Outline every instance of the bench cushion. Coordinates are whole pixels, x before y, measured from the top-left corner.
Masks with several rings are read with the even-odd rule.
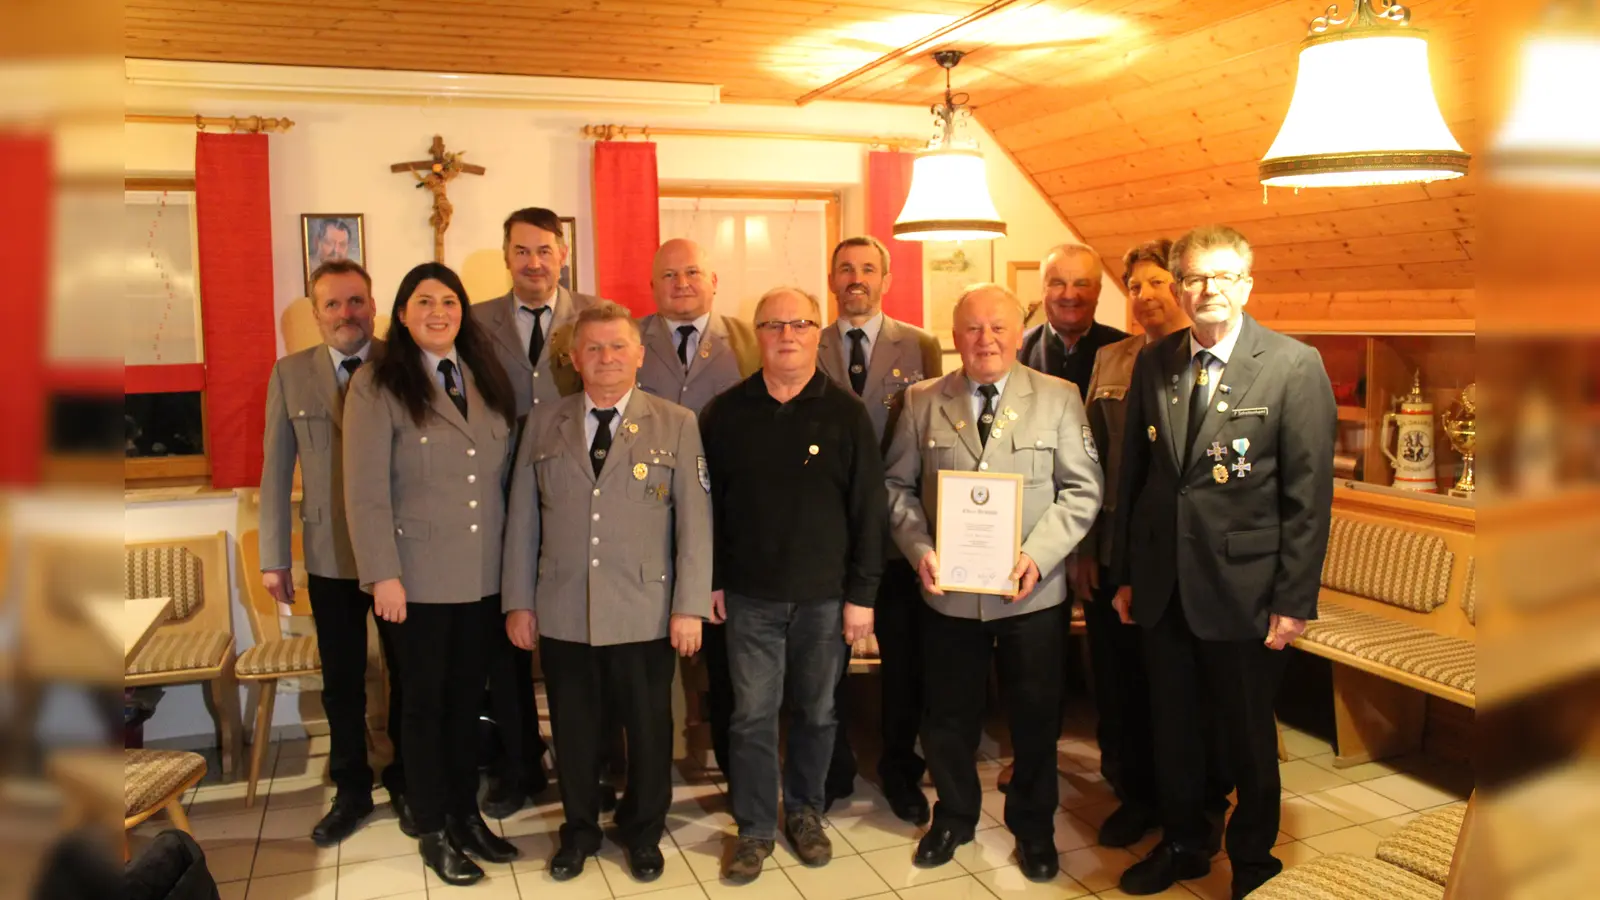
[[[156,633],[140,651],[126,670],[126,675],[144,675],[188,670],[213,668],[221,664],[232,642],[232,636],[226,632],[197,631],[199,632]]]
[[[169,621],[181,621],[188,618],[199,609],[204,597],[201,560],[184,547],[135,547],[125,549],[125,599],[139,599],[169,597],[173,600],[173,610]]]
[[[1322,586],[1418,612],[1430,612],[1446,602],[1453,556],[1442,537],[1398,527],[1354,520],[1334,514],[1331,522],[1329,543],[1321,578]]]
[[[1437,634],[1403,623],[1356,611],[1325,600],[1319,604],[1318,619],[1309,622],[1302,639],[1381,664],[1470,693],[1475,693],[1476,675],[1476,647],[1472,641]]]
[[[1462,828],[1467,804],[1459,803],[1425,814],[1380,841],[1376,854],[1377,858],[1422,876],[1440,885],[1446,884],[1455,848]]]
[[[1469,559],[1467,575],[1461,602],[1463,610],[1470,624],[1476,625],[1476,610],[1478,587],[1478,576],[1476,568],[1476,557]]]
[[[1319,857],[1286,870],[1251,893],[1250,900],[1442,900],[1444,893],[1442,886],[1405,870],[1378,860],[1346,854],[1333,854]]]
[[[242,678],[261,678],[314,673],[320,670],[320,660],[316,636],[304,636],[271,641],[252,647],[241,654],[236,664],[236,674]]]
[[[131,818],[142,814],[156,807],[181,788],[198,780],[206,771],[206,760],[199,754],[191,752],[138,749],[125,751],[124,768],[125,816]]]

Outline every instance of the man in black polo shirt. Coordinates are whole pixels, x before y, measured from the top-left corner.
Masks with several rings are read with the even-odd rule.
[[[818,867],[832,858],[820,816],[836,726],[833,689],[850,644],[872,633],[874,602],[883,563],[887,500],[882,458],[871,420],[861,401],[816,369],[822,315],[816,298],[796,288],[778,288],[761,297],[754,316],[763,368],[713,400],[700,417],[714,525],[713,621],[724,620],[735,703],[730,732],[732,808],[740,839],[723,872],[732,883],[746,883],[757,877],[773,848],[777,829],[779,712],[787,697],[791,708],[783,780],[785,831],[800,861]]]

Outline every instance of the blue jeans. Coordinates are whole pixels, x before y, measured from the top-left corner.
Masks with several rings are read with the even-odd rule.
[[[808,806],[821,813],[825,798],[825,781],[832,754],[836,724],[834,688],[848,651],[842,636],[842,602],[835,600],[798,604],[755,599],[726,594],[728,659],[734,697],[730,736],[732,810],[741,836],[771,841],[777,837],[779,714],[787,700],[790,717],[782,778],[784,806],[792,814]]]

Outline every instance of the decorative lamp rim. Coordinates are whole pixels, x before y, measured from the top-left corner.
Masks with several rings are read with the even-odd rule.
[[[1289,156],[1263,159],[1258,165],[1260,179],[1296,175],[1323,174],[1380,170],[1425,170],[1451,173],[1448,177],[1458,177],[1467,174],[1471,153],[1453,150],[1424,150],[1420,151],[1366,151]]]
[[[987,219],[921,219],[894,223],[893,234],[898,237],[903,234],[911,234],[935,231],[976,231],[991,232],[1003,237],[1007,232],[1006,222]]]

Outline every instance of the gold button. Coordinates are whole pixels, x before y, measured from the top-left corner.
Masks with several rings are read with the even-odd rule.
[[[658,464],[660,463],[659,457],[654,457],[656,458],[652,458],[652,462]]]
[[[303,409],[298,411],[297,415],[302,417],[306,415],[305,411]]]
[[[600,517],[599,513],[593,513],[591,518],[595,521],[599,521]]]
[[[601,492],[598,488],[596,488],[592,491],[593,496],[599,496]]]
[[[475,483],[476,477],[475,475],[471,475],[467,476],[468,484]]]
[[[478,501],[474,500],[470,500],[468,504],[469,508],[475,509],[478,505]]]
[[[1036,439],[1035,446],[1038,447],[1042,447],[1042,439]]]
[[[468,529],[475,534],[478,530],[478,524],[472,524]]]
[[[476,453],[475,448],[468,448],[466,452],[469,457],[474,457]]]
[[[933,439],[929,439],[927,443],[928,448],[933,448],[937,445]]]
[[[540,373],[536,369],[533,374],[533,377],[536,379],[540,377]]]
[[[420,438],[420,444],[428,444],[428,437],[425,435]]]
[[[598,545],[599,541],[599,537],[591,537],[591,545]]]

